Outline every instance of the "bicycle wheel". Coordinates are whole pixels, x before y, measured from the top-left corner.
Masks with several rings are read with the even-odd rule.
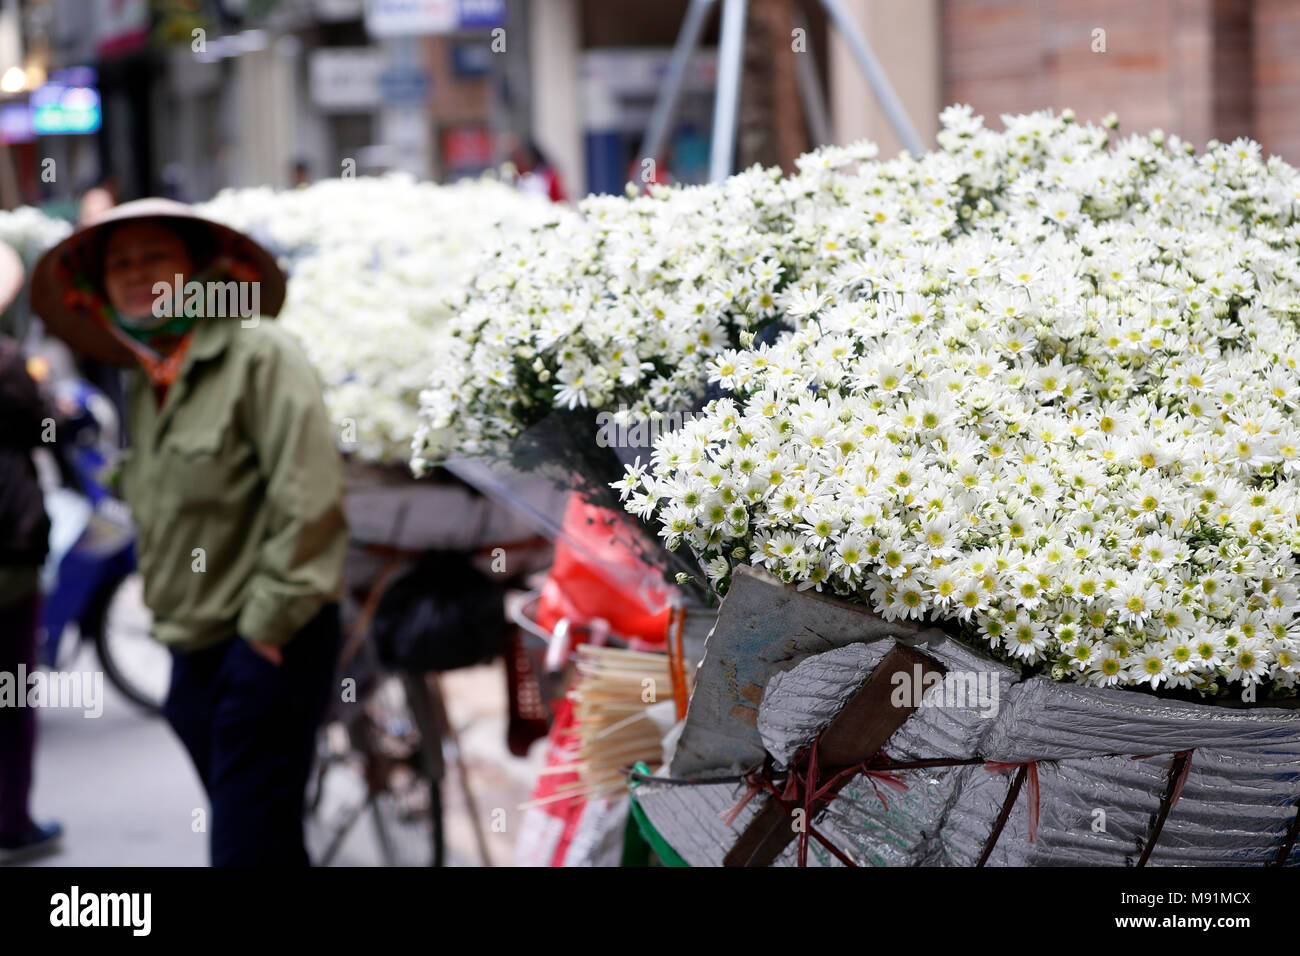
[[[400,677],[385,677],[379,681],[352,713],[343,715],[323,732],[308,797],[308,834],[313,857],[323,864],[406,866],[422,867],[441,864],[442,825],[441,795],[426,771],[420,735]]]
[[[442,772],[431,770],[431,762],[440,766],[440,737],[428,745],[422,731],[424,722],[419,698],[411,699],[409,679],[393,675],[382,680],[370,700],[367,710],[373,768],[382,779],[383,787],[376,791],[372,822],[387,864],[399,866],[441,866],[443,862],[442,802],[439,783]]]
[[[99,659],[110,682],[132,702],[150,712],[159,713],[166,698],[170,682],[172,662],[170,651],[151,637],[151,616],[143,601],[141,576],[135,572],[122,580],[104,600],[95,636],[95,644]]]

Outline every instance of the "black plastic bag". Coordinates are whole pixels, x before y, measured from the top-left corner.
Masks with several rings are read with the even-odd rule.
[[[506,629],[504,586],[471,565],[471,555],[459,552],[430,552],[388,586],[379,600],[370,630],[381,662],[390,669],[413,672],[444,671],[488,662],[502,650]]]

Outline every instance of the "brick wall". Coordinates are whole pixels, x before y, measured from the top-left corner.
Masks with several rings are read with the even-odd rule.
[[[1300,165],[1300,4],[1293,0],[1256,0],[1254,14],[1254,99],[1255,135],[1269,152],[1278,153],[1295,165]]]
[[[1230,141],[1238,137],[1261,135],[1256,123],[1257,97],[1255,79],[1255,60],[1257,48],[1253,26],[1259,12],[1257,3],[1251,0],[1242,2],[1217,2],[1214,9],[1214,37],[1216,64],[1215,71],[1218,82],[1215,87],[1214,116],[1215,135],[1221,140]]]
[[[942,21],[944,103],[968,102],[995,127],[1000,113],[1072,107],[1083,120],[1096,120],[1112,110],[1119,114],[1123,130],[1143,133],[1157,126],[1203,145],[1210,138],[1229,140],[1246,134],[1260,140],[1267,149],[1300,164],[1300,2],[1294,0],[945,0]],[[1105,52],[1093,50],[1096,29],[1104,30]]]

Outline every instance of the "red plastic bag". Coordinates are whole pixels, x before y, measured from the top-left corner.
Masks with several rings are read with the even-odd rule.
[[[561,537],[557,540],[553,564],[541,594],[536,615],[537,624],[549,631],[564,617],[580,626],[602,618],[614,632],[640,650],[663,650],[671,608],[671,591],[660,571],[642,561],[635,543],[639,531],[625,516],[589,504],[577,494],[572,495],[566,509]]]

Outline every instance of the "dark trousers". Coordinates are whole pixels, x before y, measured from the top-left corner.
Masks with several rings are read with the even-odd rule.
[[[208,823],[212,866],[309,866],[303,832],[304,795],[315,751],[315,736],[334,690],[333,677],[341,640],[337,604],[329,604],[287,643],[282,665],[270,663],[240,638],[192,653],[174,652],[171,684],[163,713],[191,755],[212,807]]]
[[[31,787],[36,727],[36,712],[32,707],[0,707],[0,838],[23,836],[33,824],[28,814],[28,801]],[[36,668],[36,636],[40,605],[39,594],[35,594],[0,608],[0,672],[8,672],[16,682],[20,663],[29,673]],[[28,688],[20,685],[15,692],[25,698]]]

